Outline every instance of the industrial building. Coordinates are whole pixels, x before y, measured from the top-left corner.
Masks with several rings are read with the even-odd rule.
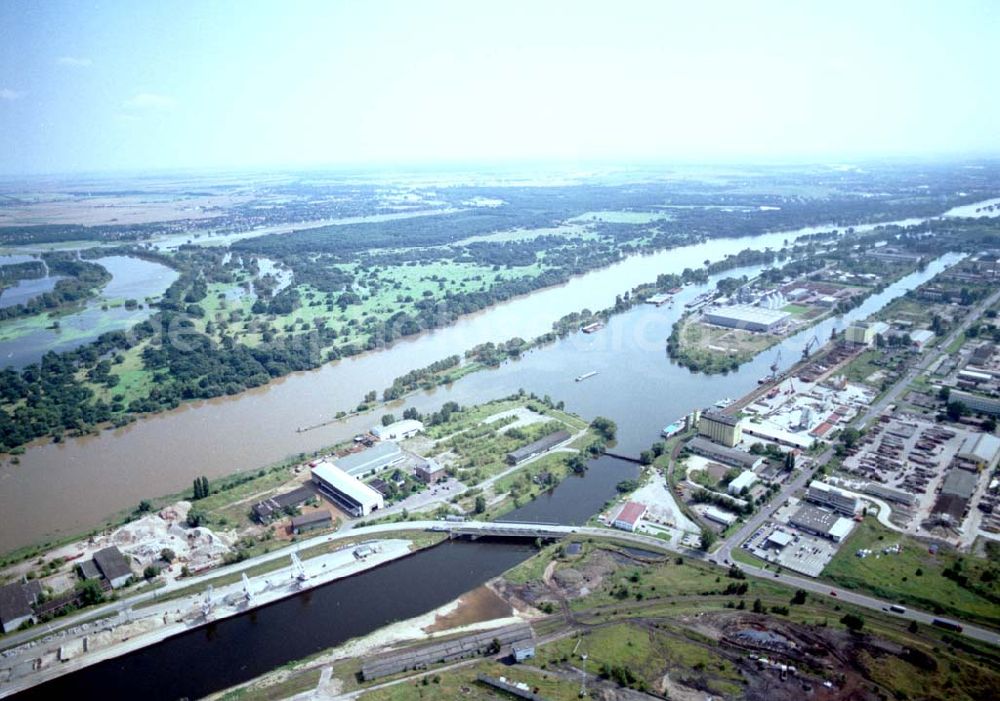
[[[747,470],[754,470],[764,462],[765,458],[736,449],[714,443],[699,436],[688,441],[686,448],[692,452],[718,462]]]
[[[924,348],[935,336],[934,332],[928,329],[918,329],[910,332],[909,337],[911,341],[918,349],[923,350]]]
[[[644,504],[636,502],[628,501],[621,509],[612,521],[612,526],[619,529],[634,532],[639,522],[646,512],[647,508]]]
[[[941,487],[941,494],[947,496],[955,496],[962,499],[970,500],[974,493],[980,476],[976,473],[958,469],[951,469],[946,475]]]
[[[957,454],[961,458],[974,464],[977,469],[991,469],[996,466],[1000,457],[1000,439],[990,434],[980,433],[968,435],[964,440]]]
[[[774,331],[784,324],[791,317],[790,313],[779,310],[747,305],[729,305],[710,309],[704,312],[703,319],[708,323],[719,326],[769,333]]]
[[[703,514],[704,517],[709,520],[717,523],[725,527],[732,525],[736,520],[736,515],[732,513],[721,510],[714,506],[710,505],[704,509]]]
[[[326,510],[317,510],[298,516],[292,517],[290,526],[292,533],[296,535],[313,530],[330,527],[332,524],[332,516],[330,512]]]
[[[885,334],[889,329],[888,323],[880,322],[874,322],[856,321],[847,328],[845,333],[846,341],[854,344],[870,346],[875,342],[875,338],[880,334]]]
[[[321,494],[353,516],[362,517],[384,506],[384,501],[381,494],[335,465],[324,461],[318,464],[312,468],[312,480]]]
[[[835,512],[828,511],[809,505],[802,505],[789,519],[790,524],[804,531],[827,538],[835,542],[842,542],[849,534],[853,527],[854,522],[850,519],[839,516]]]
[[[1000,415],[1000,397],[992,397],[978,394],[974,394],[966,391],[952,389],[949,395],[949,401],[961,403],[974,413],[984,413],[996,415]]]
[[[293,508],[301,505],[316,496],[315,490],[308,484],[292,491],[267,498],[253,505],[251,512],[254,519],[262,524],[266,524],[276,517],[280,517],[286,508]]]
[[[79,573],[83,579],[97,579],[106,581],[110,588],[119,588],[127,584],[134,574],[126,558],[116,546],[110,546],[95,553],[92,559],[82,563],[79,567]]]
[[[339,469],[348,474],[355,477],[376,473],[402,462],[406,459],[406,455],[395,442],[385,440],[372,447],[357,453],[353,453],[338,459],[334,463]]]
[[[809,485],[806,497],[811,502],[830,508],[843,515],[852,517],[858,512],[859,500],[855,497],[840,490],[822,481],[814,480]]]
[[[418,434],[424,430],[424,426],[422,422],[412,419],[406,419],[389,424],[388,426],[376,426],[372,428],[370,432],[380,440],[403,440]]]
[[[753,472],[749,470],[745,470],[730,482],[727,487],[727,492],[733,496],[738,496],[742,493],[744,489],[748,489],[754,484],[759,481],[757,475]]]
[[[531,627],[527,624],[516,624],[505,628],[488,630],[428,645],[380,655],[363,664],[361,670],[361,675],[365,682],[396,674],[404,671],[422,669],[434,664],[483,655],[497,643],[502,647],[531,642],[534,636]]]
[[[570,438],[570,433],[564,430],[560,430],[549,434],[527,445],[517,449],[507,454],[506,459],[507,463],[511,465],[517,465],[524,461],[541,454],[547,451]]]
[[[725,446],[732,447],[736,446],[742,438],[742,426],[740,421],[737,417],[710,410],[706,410],[700,417],[698,421],[698,428],[699,434]]]
[[[426,484],[433,484],[441,480],[446,479],[447,475],[445,468],[432,458],[424,458],[415,468],[414,475]]]
[[[33,608],[42,592],[41,582],[35,580],[25,582],[19,581],[10,583],[0,587],[0,623],[3,633],[13,632],[26,622],[35,620],[35,613]]]
[[[770,442],[787,447],[803,450],[809,450],[816,442],[815,437],[805,434],[796,433],[788,431],[767,423],[747,423],[741,427],[744,434],[758,437]]]

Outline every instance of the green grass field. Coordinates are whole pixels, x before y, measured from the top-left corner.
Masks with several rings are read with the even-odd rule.
[[[972,556],[964,556],[942,549],[931,555],[925,542],[889,530],[872,519],[866,519],[847,540],[823,572],[823,577],[842,586],[869,592],[877,596],[945,615],[1000,626],[1000,564]],[[969,585],[965,588],[941,573],[960,561],[961,572],[968,577]],[[860,558],[856,556],[857,550],[864,548],[880,554],[882,549],[897,543],[903,546],[901,553]]]

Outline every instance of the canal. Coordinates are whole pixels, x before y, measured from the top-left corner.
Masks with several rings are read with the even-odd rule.
[[[407,557],[231,618],[223,619],[127,655],[112,659],[34,687],[12,698],[25,701],[70,698],[143,699],[147,701],[175,701],[182,698],[197,698],[255,677],[284,664],[369,633],[388,624],[418,616],[439,607],[509,569],[537,551],[533,544],[500,539],[450,540]],[[546,494],[509,515],[508,519],[526,521],[542,518],[568,524],[582,524],[614,494],[616,482],[637,476],[637,465],[604,456],[592,462],[586,475],[570,478]]]

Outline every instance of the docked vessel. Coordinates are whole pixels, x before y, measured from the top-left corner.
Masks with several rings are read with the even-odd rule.
[[[594,376],[598,374],[597,371],[590,371],[580,375],[575,378],[575,382],[580,382]]]
[[[670,438],[684,430],[685,424],[683,419],[674,422],[663,428],[661,433],[664,438]]]

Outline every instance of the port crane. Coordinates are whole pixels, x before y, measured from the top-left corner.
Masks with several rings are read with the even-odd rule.
[[[769,366],[771,371],[772,375],[776,375],[780,366],[781,356],[781,350],[779,349],[772,364]]]
[[[306,581],[307,577],[304,566],[297,554],[293,552],[291,555],[292,567],[292,576],[297,582],[302,583]]]
[[[245,599],[248,604],[253,603],[254,596],[251,590],[251,586],[250,581],[245,571],[242,575],[243,590],[243,594]]]
[[[814,346],[818,345],[819,341],[818,337],[815,334],[806,345],[803,349],[802,354],[802,359],[807,361]]]
[[[200,611],[201,615],[206,619],[210,618],[214,605],[212,599],[213,589],[212,585],[208,585],[207,589],[206,589],[204,598],[201,604]]]

